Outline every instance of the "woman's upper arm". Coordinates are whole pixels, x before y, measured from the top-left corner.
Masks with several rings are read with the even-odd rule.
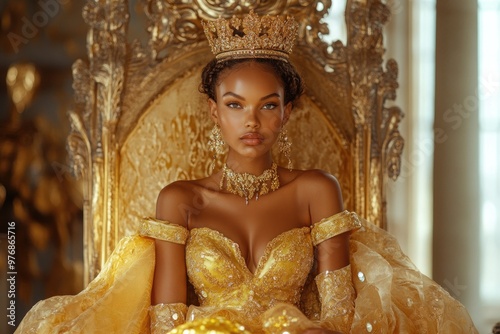
[[[343,268],[350,263],[349,258],[349,238],[350,232],[345,232],[329,239],[324,241],[317,245],[318,272],[331,271]]]
[[[172,242],[160,240],[156,240],[155,245],[156,261],[151,299],[152,305],[163,303],[186,303],[187,287],[187,282],[184,245],[176,244]]]
[[[185,257],[185,245],[163,240],[155,239],[155,245],[156,263],[151,298],[152,305],[163,303],[186,303],[187,285],[187,281]],[[186,200],[186,191],[179,184],[174,183],[162,189],[157,199],[156,212],[156,218],[171,223],[179,225],[187,228],[187,212],[183,213],[181,209]]]
[[[343,201],[340,186],[337,180],[331,175],[322,171],[315,170],[309,172],[306,188],[309,199],[309,205],[310,219],[313,224],[343,211]],[[323,241],[317,245],[318,272],[322,272],[328,270],[337,270],[349,264],[349,232],[345,232]]]

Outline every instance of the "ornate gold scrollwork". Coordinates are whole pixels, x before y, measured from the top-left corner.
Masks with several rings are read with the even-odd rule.
[[[72,130],[68,139],[68,146],[76,174],[84,177],[84,239],[86,250],[84,258],[86,281],[96,276],[101,266],[114,248],[115,243],[110,241],[116,237],[116,230],[109,222],[116,218],[116,209],[113,201],[116,172],[116,143],[115,132],[121,109],[121,94],[123,87],[127,45],[126,32],[128,21],[127,2],[118,0],[112,1],[88,1],[83,10],[84,20],[90,27],[87,37],[88,53],[89,60],[88,65],[80,60],[74,64],[73,69],[76,109],[70,112],[70,122]]]
[[[358,163],[356,173],[356,211],[380,226],[386,227],[385,208],[384,176],[389,175],[393,180],[399,175],[400,161],[404,141],[398,130],[399,123],[403,115],[398,107],[385,108],[386,100],[395,100],[397,85],[397,64],[393,59],[387,62],[386,71],[382,68],[383,58],[385,51],[383,44],[383,26],[387,21],[390,15],[389,7],[379,0],[350,0],[347,5],[346,14],[348,33],[347,49],[349,61],[349,71],[352,89],[352,113],[354,117],[356,129],[356,143]]]

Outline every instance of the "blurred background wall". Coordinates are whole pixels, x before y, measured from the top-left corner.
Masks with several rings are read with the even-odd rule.
[[[82,17],[83,1],[57,0],[0,0],[0,247],[0,304],[2,316],[10,305],[12,299],[7,295],[15,288],[15,319],[14,324],[18,324],[28,310],[38,301],[54,295],[76,294],[83,288],[82,265],[83,236],[82,217],[82,193],[80,183],[73,178],[71,168],[67,160],[66,139],[70,129],[66,112],[73,106],[72,65],[76,59],[86,59],[86,36],[88,28]],[[137,1],[131,1],[129,10],[131,15],[129,39],[147,39],[145,19]],[[11,333],[15,329],[9,325],[10,318],[3,316],[0,325],[0,333]],[[9,246],[15,243],[15,255],[9,259]],[[15,276],[15,285],[11,285],[7,278]]]
[[[65,142],[70,127],[65,114],[73,103],[71,65],[78,58],[86,57],[85,42],[86,28],[81,15],[83,3],[74,1],[11,1],[1,0],[0,5],[0,209],[1,254],[0,258],[2,295],[0,301],[3,316],[6,309],[11,318],[2,316],[3,320],[0,324],[0,333],[11,333],[13,328],[8,322],[12,321],[12,311],[8,310],[11,301],[15,300],[15,322],[16,326],[25,314],[38,300],[60,294],[76,294],[82,287],[82,197],[78,182],[72,178],[68,163]],[[13,287],[7,279],[15,276],[15,299],[8,297]],[[8,245],[15,245],[15,253],[12,259],[8,257]]]

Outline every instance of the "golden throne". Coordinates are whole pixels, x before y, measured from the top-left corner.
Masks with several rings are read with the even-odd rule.
[[[197,178],[207,175],[212,158],[206,147],[211,126],[206,99],[197,91],[202,67],[212,58],[200,21],[246,13],[253,9],[259,14],[286,14],[294,16],[299,23],[299,37],[291,60],[305,79],[307,90],[287,127],[292,141],[292,160],[295,169],[321,168],[335,175],[341,183],[346,209],[352,210],[380,226],[385,227],[385,182],[399,175],[403,139],[397,130],[402,114],[399,108],[385,106],[387,100],[394,100],[397,86],[397,63],[393,60],[387,61],[384,67],[383,26],[391,13],[382,0],[348,0],[345,10],[348,37],[346,45],[338,41],[330,45],[321,40],[320,35],[329,32],[322,20],[331,5],[331,0],[278,0],[274,1],[200,0],[142,0],[148,19],[149,42],[127,42],[128,11],[129,5],[126,0],[88,0],[83,11],[84,19],[90,27],[87,38],[88,60],[78,60],[73,67],[75,98],[75,108],[69,114],[72,127],[67,143],[76,175],[84,180],[84,262],[86,283],[95,277],[121,237],[137,232],[141,216],[154,216],[156,197],[162,187],[176,179]],[[281,156],[277,160],[286,165]]]

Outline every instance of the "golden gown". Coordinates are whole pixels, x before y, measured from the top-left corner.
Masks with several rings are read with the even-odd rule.
[[[218,325],[219,333],[244,331],[251,333],[299,333],[304,329],[314,327],[337,328],[333,320],[321,319],[321,302],[321,293],[314,282],[314,245],[333,236],[351,230],[350,251],[352,282],[356,294],[354,316],[348,325],[350,333],[478,333],[465,308],[436,283],[418,271],[407,256],[403,254],[396,240],[386,232],[348,212],[344,211],[331,217],[324,219],[310,227],[297,228],[284,232],[270,241],[253,275],[248,269],[236,243],[217,231],[207,228],[196,228],[189,231],[183,227],[150,218],[144,220],[141,236],[124,237],[98,276],[77,296],[57,296],[37,303],[22,321],[15,333],[149,333],[149,307],[155,260],[154,238],[185,244],[188,279],[194,288],[199,304],[189,306],[186,316],[186,323],[172,331],[181,333],[184,328],[194,329],[196,333],[208,332],[209,324]]]

